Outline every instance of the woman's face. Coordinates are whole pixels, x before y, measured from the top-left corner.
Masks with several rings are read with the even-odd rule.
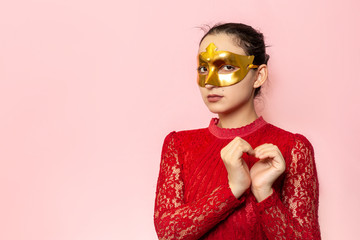
[[[246,111],[245,109],[253,107],[254,84],[257,76],[256,70],[252,70],[247,73],[244,79],[234,85],[222,87],[206,84],[205,87],[199,87],[204,102],[211,112],[218,114],[229,114],[235,111],[241,110],[242,108]],[[210,43],[214,43],[218,51],[226,51],[241,55],[246,55],[243,49],[233,42],[233,37],[226,34],[218,34],[214,35],[209,35],[205,37],[199,47],[199,53],[205,52]],[[228,66],[226,66],[219,70],[223,74],[230,73],[237,70],[239,68]]]

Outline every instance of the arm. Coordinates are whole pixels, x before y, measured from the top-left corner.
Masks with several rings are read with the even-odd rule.
[[[303,135],[296,134],[294,146],[291,152],[292,159],[288,170],[287,168],[283,189],[281,195],[281,200],[275,191],[266,199],[258,203],[258,212],[263,230],[269,239],[320,239],[320,231],[318,221],[318,211],[319,187],[314,158],[314,152],[311,144]]]
[[[238,206],[244,201],[242,196],[239,201],[233,194],[228,185],[222,185],[218,187],[211,193],[202,197],[196,201],[185,204],[183,200],[184,184],[182,180],[181,171],[182,167],[181,163],[181,151],[179,151],[179,146],[176,133],[172,131],[165,139],[163,147],[158,181],[156,193],[154,218],[155,226],[159,239],[198,239],[212,228],[219,222],[224,219]]]

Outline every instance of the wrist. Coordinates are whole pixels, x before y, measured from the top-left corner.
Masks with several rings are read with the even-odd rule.
[[[238,198],[244,194],[249,187],[247,188],[240,187],[236,187],[231,184],[229,184],[230,189],[235,197]]]
[[[274,191],[272,187],[267,188],[263,188],[259,189],[260,188],[253,188],[252,186],[251,190],[257,201],[258,202],[260,202],[264,200],[270,196],[271,194],[272,196],[273,191]]]

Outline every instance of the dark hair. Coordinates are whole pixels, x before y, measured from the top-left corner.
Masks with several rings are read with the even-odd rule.
[[[230,35],[234,37],[234,41],[244,50],[247,55],[255,55],[253,64],[256,65],[267,64],[270,57],[266,52],[266,47],[264,41],[264,37],[261,32],[256,30],[251,26],[240,23],[226,23],[224,24],[217,24],[210,28],[205,34],[200,41],[200,44],[206,36],[210,35],[214,35],[224,33]],[[260,94],[260,90],[261,86],[255,89],[254,97]]]

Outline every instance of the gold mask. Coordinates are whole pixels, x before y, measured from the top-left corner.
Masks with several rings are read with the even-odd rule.
[[[217,48],[214,43],[210,43],[206,49],[206,52],[201,52],[198,56],[198,85],[204,88],[206,84],[222,87],[232,85],[237,83],[244,79],[250,69],[259,67],[257,65],[253,65],[254,56],[239,55],[231,52],[225,51],[216,51]],[[238,69],[229,73],[218,73],[220,69],[227,65],[229,65]],[[201,72],[205,68],[208,70],[205,72]]]

